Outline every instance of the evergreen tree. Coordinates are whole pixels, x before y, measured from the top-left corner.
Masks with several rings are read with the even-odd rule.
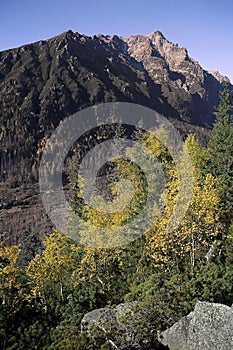
[[[208,170],[215,176],[219,177],[221,181],[223,189],[222,201],[227,221],[231,221],[233,214],[233,95],[229,85],[226,84],[223,89],[220,93],[220,103],[216,110],[216,120],[212,134],[208,145],[208,149],[210,158],[209,161]]]

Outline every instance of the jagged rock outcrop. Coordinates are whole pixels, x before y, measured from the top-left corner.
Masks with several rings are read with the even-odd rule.
[[[161,32],[155,31],[146,36],[140,35],[136,35],[122,39],[127,43],[128,47],[127,52],[132,57],[138,62],[142,63],[144,68],[153,82],[161,85],[161,92],[162,96],[166,97],[168,102],[174,109],[179,111],[180,118],[189,122],[207,126],[211,125],[213,121],[212,109],[218,99],[218,93],[216,94],[219,84],[225,81],[229,81],[227,77],[223,77],[217,72],[208,72],[202,69],[198,62],[189,57],[187,49],[181,48],[176,44],[171,43],[165,38]]]
[[[165,331],[159,334],[159,338],[162,344],[168,346],[170,350],[233,350],[233,309],[225,305],[203,302],[197,302],[194,311],[187,316],[182,318],[181,320]]]

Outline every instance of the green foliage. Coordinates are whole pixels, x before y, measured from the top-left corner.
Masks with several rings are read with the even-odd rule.
[[[201,146],[197,141],[195,136],[191,134],[192,135],[189,135],[185,141],[185,144],[189,152],[194,168],[194,171],[197,178],[198,176],[199,181],[201,181],[201,176],[202,178],[205,174],[206,176],[207,171],[206,167],[209,160],[209,154],[207,148]]]
[[[151,134],[144,135],[143,144],[149,150],[149,157],[155,156],[162,164],[166,179],[166,191],[160,194],[165,198],[162,213],[152,228],[139,238],[128,244],[111,248],[102,248],[73,242],[56,229],[43,240],[44,249],[35,256],[29,251],[30,260],[24,273],[17,268],[17,260],[20,247],[0,243],[0,346],[2,350],[24,349],[104,350],[114,348],[109,339],[125,340],[125,334],[130,318],[126,317],[121,319],[123,325],[120,329],[114,324],[104,330],[96,327],[88,334],[81,330],[81,321],[84,314],[94,309],[127,301],[135,301],[135,313],[141,314],[132,325],[134,341],[140,344],[156,341],[156,331],[168,327],[192,310],[197,300],[224,303],[231,306],[233,298],[233,225],[229,224],[229,218],[232,208],[231,195],[232,187],[232,104],[231,95],[227,87],[222,92],[220,105],[217,110],[217,120],[208,149],[201,147],[192,135],[185,142],[194,166],[192,199],[184,217],[178,226],[169,235],[166,228],[172,211],[176,203],[179,186],[178,172],[167,149]],[[115,160],[112,182],[107,184],[107,193],[113,201],[117,200],[119,180],[131,181],[135,196],[120,213],[109,216],[85,205],[80,187],[75,184],[74,188],[73,203],[76,212],[83,216],[90,225],[87,231],[78,232],[85,242],[85,237],[95,236],[95,243],[100,242],[97,228],[103,225],[107,227],[118,226],[137,215],[147,198],[147,183],[140,169],[136,167],[138,153],[136,148],[129,151],[133,162]],[[158,174],[154,174],[154,181],[157,187]],[[185,159],[181,163],[183,172],[186,165]],[[144,161],[148,155],[141,154]],[[156,211],[156,206],[150,209]]]
[[[212,134],[208,145],[209,159],[208,169],[212,174],[220,179],[223,189],[222,199],[223,207],[226,218],[226,220],[231,221],[233,214],[233,150],[233,94],[228,85],[225,85],[224,89],[220,94],[220,103],[216,110],[216,120]]]

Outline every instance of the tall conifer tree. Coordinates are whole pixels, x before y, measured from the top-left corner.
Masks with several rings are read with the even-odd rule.
[[[223,89],[220,93],[220,101],[219,105],[216,110],[216,120],[212,134],[209,142],[208,147],[210,158],[209,169],[213,175],[218,177],[221,181],[223,188],[223,194],[222,198],[223,208],[226,215],[227,220],[232,220],[233,216],[233,94],[229,84],[226,84]]]

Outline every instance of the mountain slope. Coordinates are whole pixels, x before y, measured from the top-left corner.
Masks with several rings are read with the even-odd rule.
[[[94,104],[116,101],[137,103],[151,108],[174,121],[176,125],[185,132],[195,132],[205,137],[204,127],[212,127],[214,106],[218,104],[218,94],[226,77],[203,70],[200,65],[189,56],[187,50],[169,42],[160,32],[156,31],[148,35],[136,35],[126,38],[115,36],[96,35],[91,37],[68,31],[51,39],[0,52],[0,170],[1,174],[0,193],[2,200],[0,204],[0,231],[5,239],[16,243],[21,240],[24,232],[39,232],[43,234],[50,229],[51,225],[44,214],[38,191],[38,165],[45,139],[65,117]]]

